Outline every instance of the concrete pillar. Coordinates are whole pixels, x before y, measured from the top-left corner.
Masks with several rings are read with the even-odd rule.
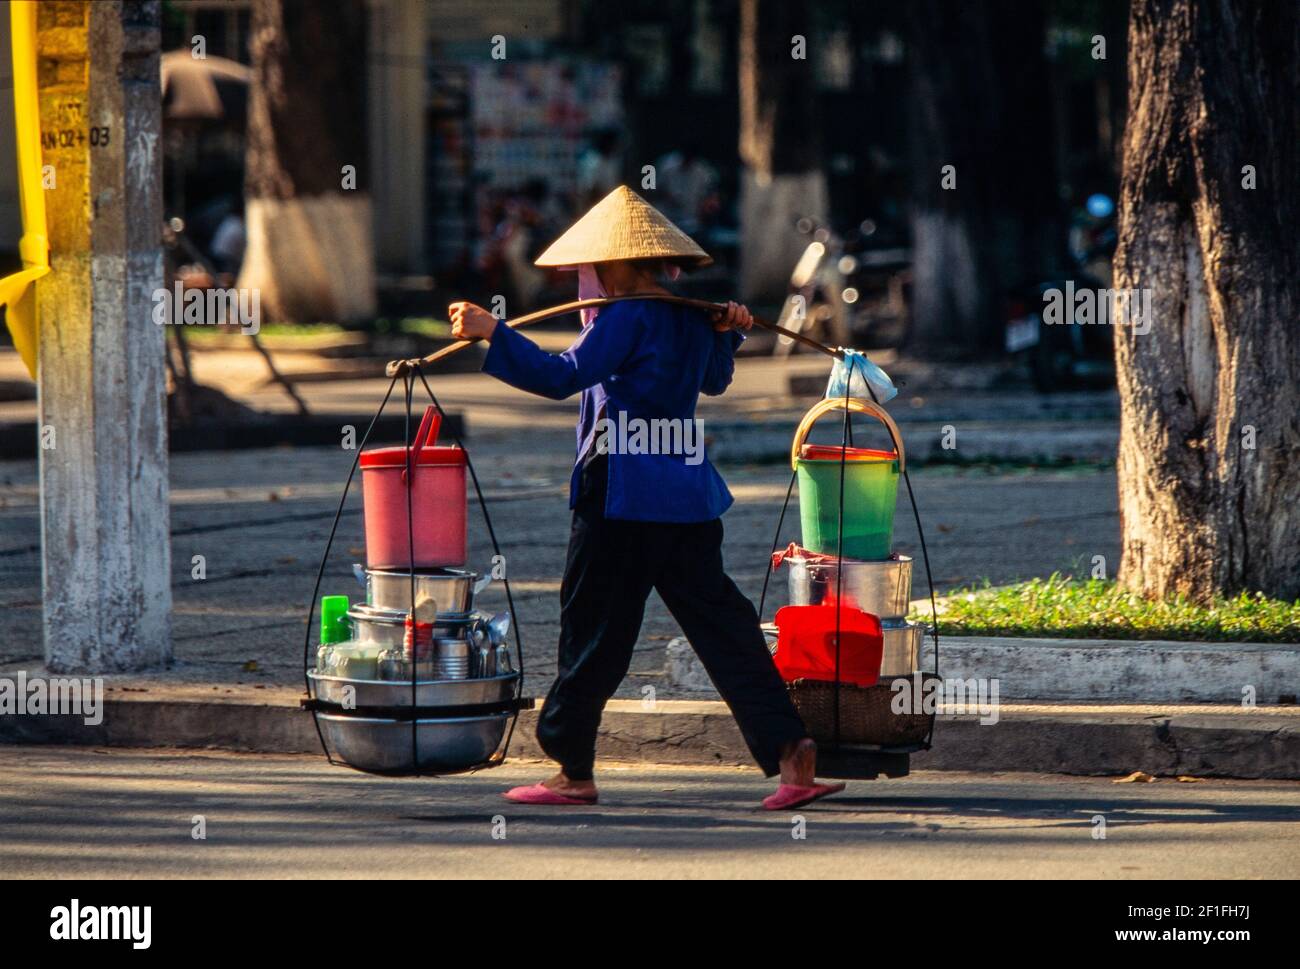
[[[395,274],[428,273],[425,251],[426,114],[428,110],[426,48],[429,36],[429,12],[423,0],[369,0],[370,18],[367,31],[369,159],[376,264],[380,272]]]
[[[153,294],[162,288],[159,2],[43,2],[38,9],[38,72],[43,160],[53,168],[54,184],[46,196],[52,272],[38,283],[39,346],[40,466],[45,658],[51,671],[106,672],[154,668],[170,660],[170,568],[164,330],[152,320]]]

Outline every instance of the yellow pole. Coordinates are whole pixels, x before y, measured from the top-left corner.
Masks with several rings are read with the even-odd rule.
[[[50,272],[43,179],[36,63],[36,3],[32,0],[12,0],[10,7],[12,43],[12,61],[18,174],[23,233],[18,247],[24,269],[0,280],[0,303],[6,307],[6,321],[15,345],[30,375],[35,379],[38,342],[38,323],[34,281]]]

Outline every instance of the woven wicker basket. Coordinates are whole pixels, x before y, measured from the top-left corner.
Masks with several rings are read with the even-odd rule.
[[[930,733],[934,715],[920,712],[897,714],[891,709],[895,694],[888,682],[866,688],[842,683],[839,687],[839,739],[841,743],[891,747],[924,744]],[[790,695],[812,738],[819,743],[833,743],[835,739],[835,685],[829,682],[800,679],[787,684]],[[936,679],[934,674],[923,674],[923,683]]]

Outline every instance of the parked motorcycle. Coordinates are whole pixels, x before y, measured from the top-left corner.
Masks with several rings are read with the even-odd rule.
[[[1008,353],[1027,364],[1034,386],[1040,393],[1106,387],[1114,384],[1113,327],[1109,325],[1090,325],[1045,321],[1045,309],[1054,304],[1063,306],[1067,295],[1089,289],[1098,294],[1110,290],[1111,260],[1117,242],[1114,200],[1103,194],[1093,194],[1072,221],[1068,248],[1074,273],[1069,277],[1041,281],[1011,295],[1005,303],[1005,347]]]
[[[796,230],[811,238],[792,271],[788,294],[777,322],[784,327],[807,334],[832,345],[871,348],[900,344],[910,316],[910,250],[900,244],[891,244],[872,219],[863,220],[847,238],[805,216],[796,223]],[[798,346],[790,337],[779,338],[773,353],[785,356]]]

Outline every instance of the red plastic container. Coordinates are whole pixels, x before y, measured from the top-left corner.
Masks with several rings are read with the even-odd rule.
[[[400,446],[363,451],[360,458],[368,568],[405,569],[412,563],[408,521],[413,521],[414,567],[419,568],[462,566],[467,558],[467,520],[465,452],[458,447],[433,447],[441,421],[435,407],[427,409],[411,448],[411,467],[413,486],[408,489],[406,449]],[[408,520],[408,490],[412,515]]]
[[[835,639],[836,635],[836,606],[824,604],[812,606],[787,606],[777,611],[778,641],[774,661],[783,679],[787,682],[803,679],[832,682],[836,679]],[[840,611],[839,621],[841,638],[839,681],[865,687],[878,683],[883,653],[883,634],[879,617],[845,605]]]

